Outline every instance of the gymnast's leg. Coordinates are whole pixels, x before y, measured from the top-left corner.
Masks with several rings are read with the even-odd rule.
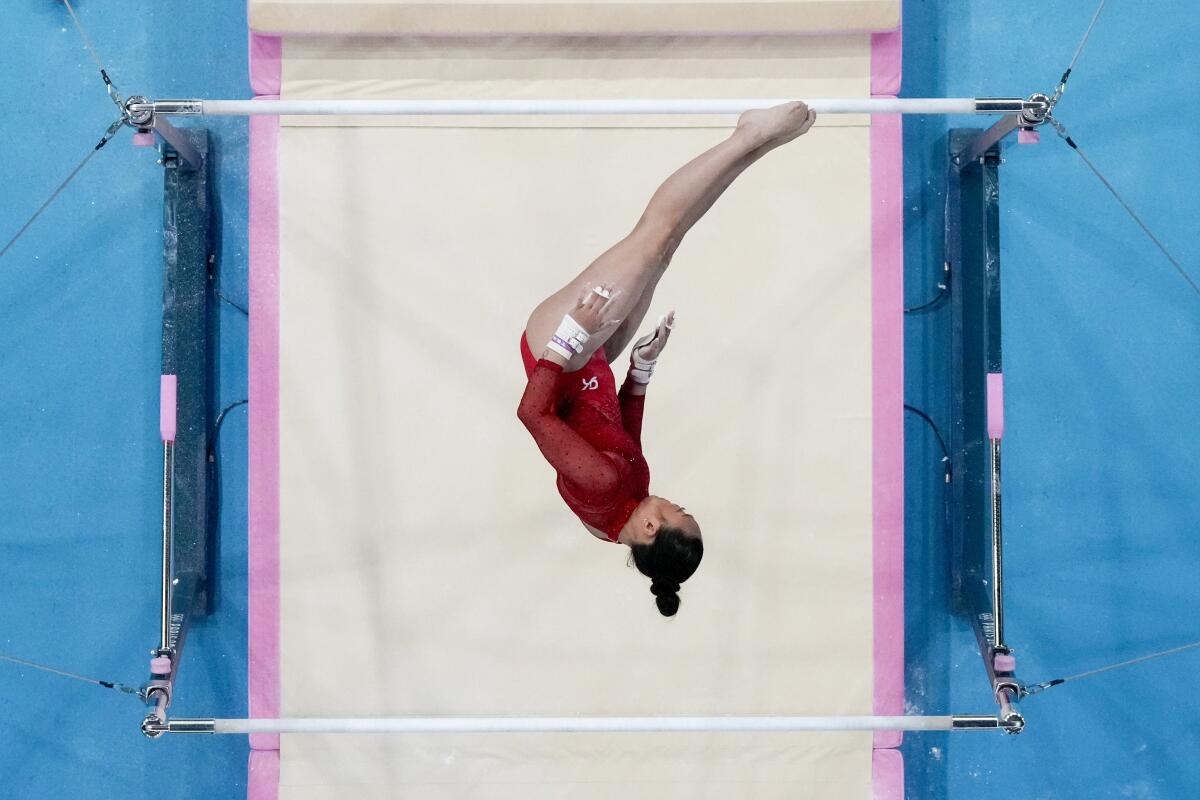
[[[615,300],[615,316],[623,320],[620,326],[589,341],[584,352],[571,359],[566,371],[581,368],[600,345],[605,345],[609,362],[616,359],[636,332],[648,308],[654,290],[684,235],[743,171],[769,151],[801,135],[811,127],[816,116],[802,103],[789,103],[767,109],[749,111],[742,115],[732,136],[678,169],[658,188],[632,232],[589,265],[572,282],[541,303],[528,319],[526,334],[530,348],[537,356],[553,335],[564,315],[568,313],[586,288],[609,283],[622,292]]]

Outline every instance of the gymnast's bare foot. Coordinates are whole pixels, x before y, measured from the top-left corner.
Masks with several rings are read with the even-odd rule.
[[[812,127],[816,115],[805,103],[797,101],[782,104],[766,109],[751,109],[741,115],[737,124],[737,133],[746,137],[754,148],[765,147],[774,148],[791,141],[808,131]]]

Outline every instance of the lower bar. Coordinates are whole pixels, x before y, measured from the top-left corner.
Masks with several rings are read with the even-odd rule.
[[[476,717],[323,718],[247,719],[176,719],[165,723],[163,732],[231,734],[271,733],[469,733],[698,732],[717,732],[875,731],[880,730],[935,731],[966,729],[1000,728],[997,717],[906,716],[718,716],[714,717],[552,717],[536,718]]]
[[[127,107],[132,114],[230,116],[275,115],[655,115],[735,115],[754,108],[763,108],[798,99],[794,98],[771,99],[767,98],[725,99],[690,98],[686,99],[667,99],[449,100],[170,100],[131,102]],[[1017,98],[817,98],[804,101],[818,114],[869,114],[874,113],[939,114],[1018,113],[1028,108],[1041,109],[1043,104]]]
[[[240,115],[248,113],[317,114],[391,113],[413,115],[429,114],[472,115],[482,114],[559,115],[595,114],[739,114],[751,108],[763,108],[789,102],[793,99],[622,99],[610,100],[491,100],[467,101],[447,100],[411,101],[204,101],[204,114],[209,115]],[[970,114],[976,111],[975,99],[932,99],[850,98],[846,99],[814,99],[806,101],[816,113],[905,113]],[[277,105],[272,113],[262,110],[264,103]]]

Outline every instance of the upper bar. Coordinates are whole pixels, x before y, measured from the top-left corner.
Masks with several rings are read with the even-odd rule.
[[[757,732],[836,731],[869,731],[880,730],[941,731],[956,728],[954,716],[716,716],[712,717],[412,717],[386,718],[320,718],[171,720],[166,724],[168,732],[202,732],[224,734],[274,733],[458,733],[477,732],[500,733],[555,732],[699,732],[724,731]],[[992,717],[971,719],[991,719],[991,725],[973,725],[968,727],[998,727],[998,720]]]
[[[126,107],[132,115],[201,115],[210,116],[305,115],[639,115],[736,115],[749,109],[775,106],[795,99],[701,99],[473,100],[173,100],[129,102]],[[1040,101],[1015,98],[824,98],[804,101],[818,114],[871,114],[876,113],[933,114],[1017,113],[1045,108]]]

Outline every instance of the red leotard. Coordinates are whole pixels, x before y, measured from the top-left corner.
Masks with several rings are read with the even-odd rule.
[[[627,379],[618,396],[613,375],[602,346],[579,371],[564,373],[562,367],[548,360],[536,360],[522,332],[520,346],[528,381],[517,415],[530,432],[544,456],[558,473],[557,489],[570,508],[585,523],[603,532],[613,543],[639,503],[648,496],[649,468],[639,445],[645,397],[631,394],[631,382]]]

